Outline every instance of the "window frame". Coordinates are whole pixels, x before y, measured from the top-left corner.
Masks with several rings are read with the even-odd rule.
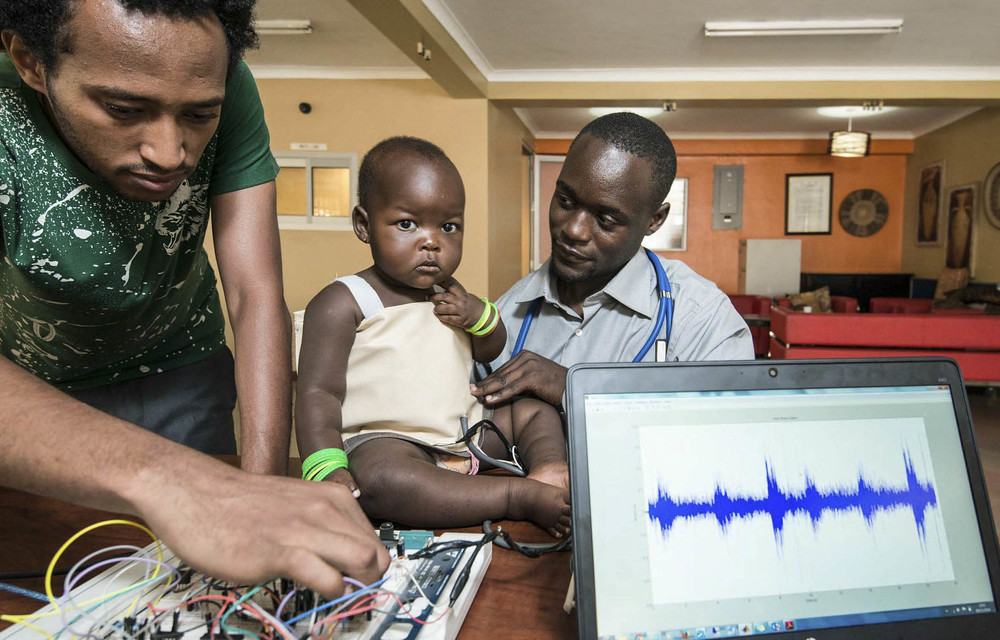
[[[352,231],[351,216],[338,217],[314,216],[313,168],[347,168],[349,172],[350,191],[349,210],[350,212],[357,204],[358,153],[334,152],[272,152],[280,168],[293,167],[305,169],[306,209],[305,216],[293,215],[277,215],[279,230],[311,230],[334,231]]]

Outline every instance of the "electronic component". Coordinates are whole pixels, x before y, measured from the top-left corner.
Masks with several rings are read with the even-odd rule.
[[[43,634],[107,639],[196,640],[207,637],[242,639],[269,636],[288,639],[329,634],[336,627],[336,638],[348,640],[385,640],[404,637],[413,640],[450,640],[456,637],[492,557],[488,543],[474,559],[468,550],[453,547],[460,540],[474,548],[482,535],[449,533],[436,538],[428,531],[394,532],[391,525],[384,541],[406,551],[394,559],[381,582],[332,602],[326,602],[309,590],[299,589],[286,579],[252,587],[228,585],[191,570],[161,543],[162,561],[157,563],[158,548],[154,542],[131,558],[124,559],[90,580],[73,585],[68,596],[59,600],[57,609],[50,605],[24,620],[33,627],[16,625],[0,633],[0,640],[34,640]],[[444,543],[440,551],[414,560],[405,556],[434,542]],[[459,574],[468,574],[468,582],[454,603],[449,600]],[[463,571],[471,559],[469,571]]]

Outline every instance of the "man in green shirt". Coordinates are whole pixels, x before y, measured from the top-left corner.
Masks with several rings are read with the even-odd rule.
[[[7,55],[0,54],[0,354],[0,482],[8,486],[93,507],[141,516],[188,563],[219,578],[256,583],[280,576],[293,578],[329,597],[343,592],[345,575],[371,583],[387,569],[389,558],[350,492],[343,486],[262,475],[286,471],[290,415],[290,345],[288,313],[283,301],[274,195],[274,167],[254,83],[239,58],[253,40],[252,0],[0,0],[0,38]],[[244,468],[246,473],[81,403],[60,390],[86,395],[87,403],[124,409],[144,418],[148,404],[165,425],[212,417],[184,405],[219,405],[233,383],[218,375],[226,366],[220,304],[202,246],[209,207],[217,258],[236,340],[236,386],[240,392]]]
[[[236,453],[231,415],[239,390],[243,469],[263,473],[285,473],[290,429],[289,320],[283,297],[274,190],[277,171],[255,84],[241,58],[245,48],[255,43],[251,2],[171,2],[164,0],[66,0],[4,3],[0,15],[5,55],[0,55],[0,353],[21,368],[94,407],[208,453]],[[224,322],[214,274],[203,247],[210,212],[217,260],[235,338],[236,363],[225,344]]]

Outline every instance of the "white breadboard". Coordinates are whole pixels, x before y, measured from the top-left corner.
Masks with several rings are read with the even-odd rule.
[[[47,634],[54,638],[92,637],[102,639],[201,640],[209,630],[206,613],[210,619],[219,613],[219,605],[202,603],[180,609],[179,617],[164,616],[160,625],[148,625],[130,633],[122,626],[127,617],[141,619],[149,602],[162,612],[204,594],[210,581],[198,572],[194,574],[189,584],[172,590],[154,603],[163,591],[165,581],[150,582],[147,563],[123,561],[73,589],[73,602],[61,605],[61,612],[49,605],[41,609],[28,622],[38,629],[15,625],[0,633],[1,640],[35,640]],[[410,574],[428,578],[448,574],[436,604],[419,595],[405,608],[410,614],[433,621],[423,625],[411,622],[405,614],[393,612],[399,606],[395,599],[387,598],[370,615],[360,614],[337,625],[332,637],[348,640],[452,640],[457,636],[492,558],[492,545],[487,544],[478,552],[464,588],[450,611],[447,606],[453,584],[472,554],[472,548],[447,553],[460,556],[453,568],[444,571],[421,560],[394,559],[384,577],[388,578],[382,589],[400,594],[413,589]],[[232,632],[243,633],[243,640],[261,637],[262,624],[243,611],[227,617],[226,625]],[[250,600],[273,615],[276,607],[275,597],[259,590]],[[434,538],[434,542],[457,540],[479,541],[481,535],[446,533]],[[310,628],[313,620],[305,618],[291,626],[295,638],[302,637]],[[181,561],[161,542],[164,562],[175,567],[181,566]],[[133,557],[156,559],[157,548],[154,542]],[[102,602],[108,595],[129,588],[126,593]],[[233,593],[243,595],[250,587],[233,587]],[[215,639],[225,640],[226,636],[216,625]],[[319,618],[329,615],[333,608],[317,614]],[[324,637],[329,636],[331,627],[327,625]],[[219,583],[215,583],[214,593],[219,593]],[[284,637],[275,632],[274,638]]]

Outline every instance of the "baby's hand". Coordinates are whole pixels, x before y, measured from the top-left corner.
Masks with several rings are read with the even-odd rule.
[[[352,475],[346,468],[341,468],[334,471],[323,480],[328,481],[332,481],[346,486],[352,493],[353,497],[358,498],[360,497],[361,493]]]
[[[474,326],[481,318],[486,308],[486,304],[480,299],[466,291],[462,285],[452,278],[450,278],[439,285],[445,291],[428,296],[428,300],[434,303],[434,313],[441,322],[464,329]]]

